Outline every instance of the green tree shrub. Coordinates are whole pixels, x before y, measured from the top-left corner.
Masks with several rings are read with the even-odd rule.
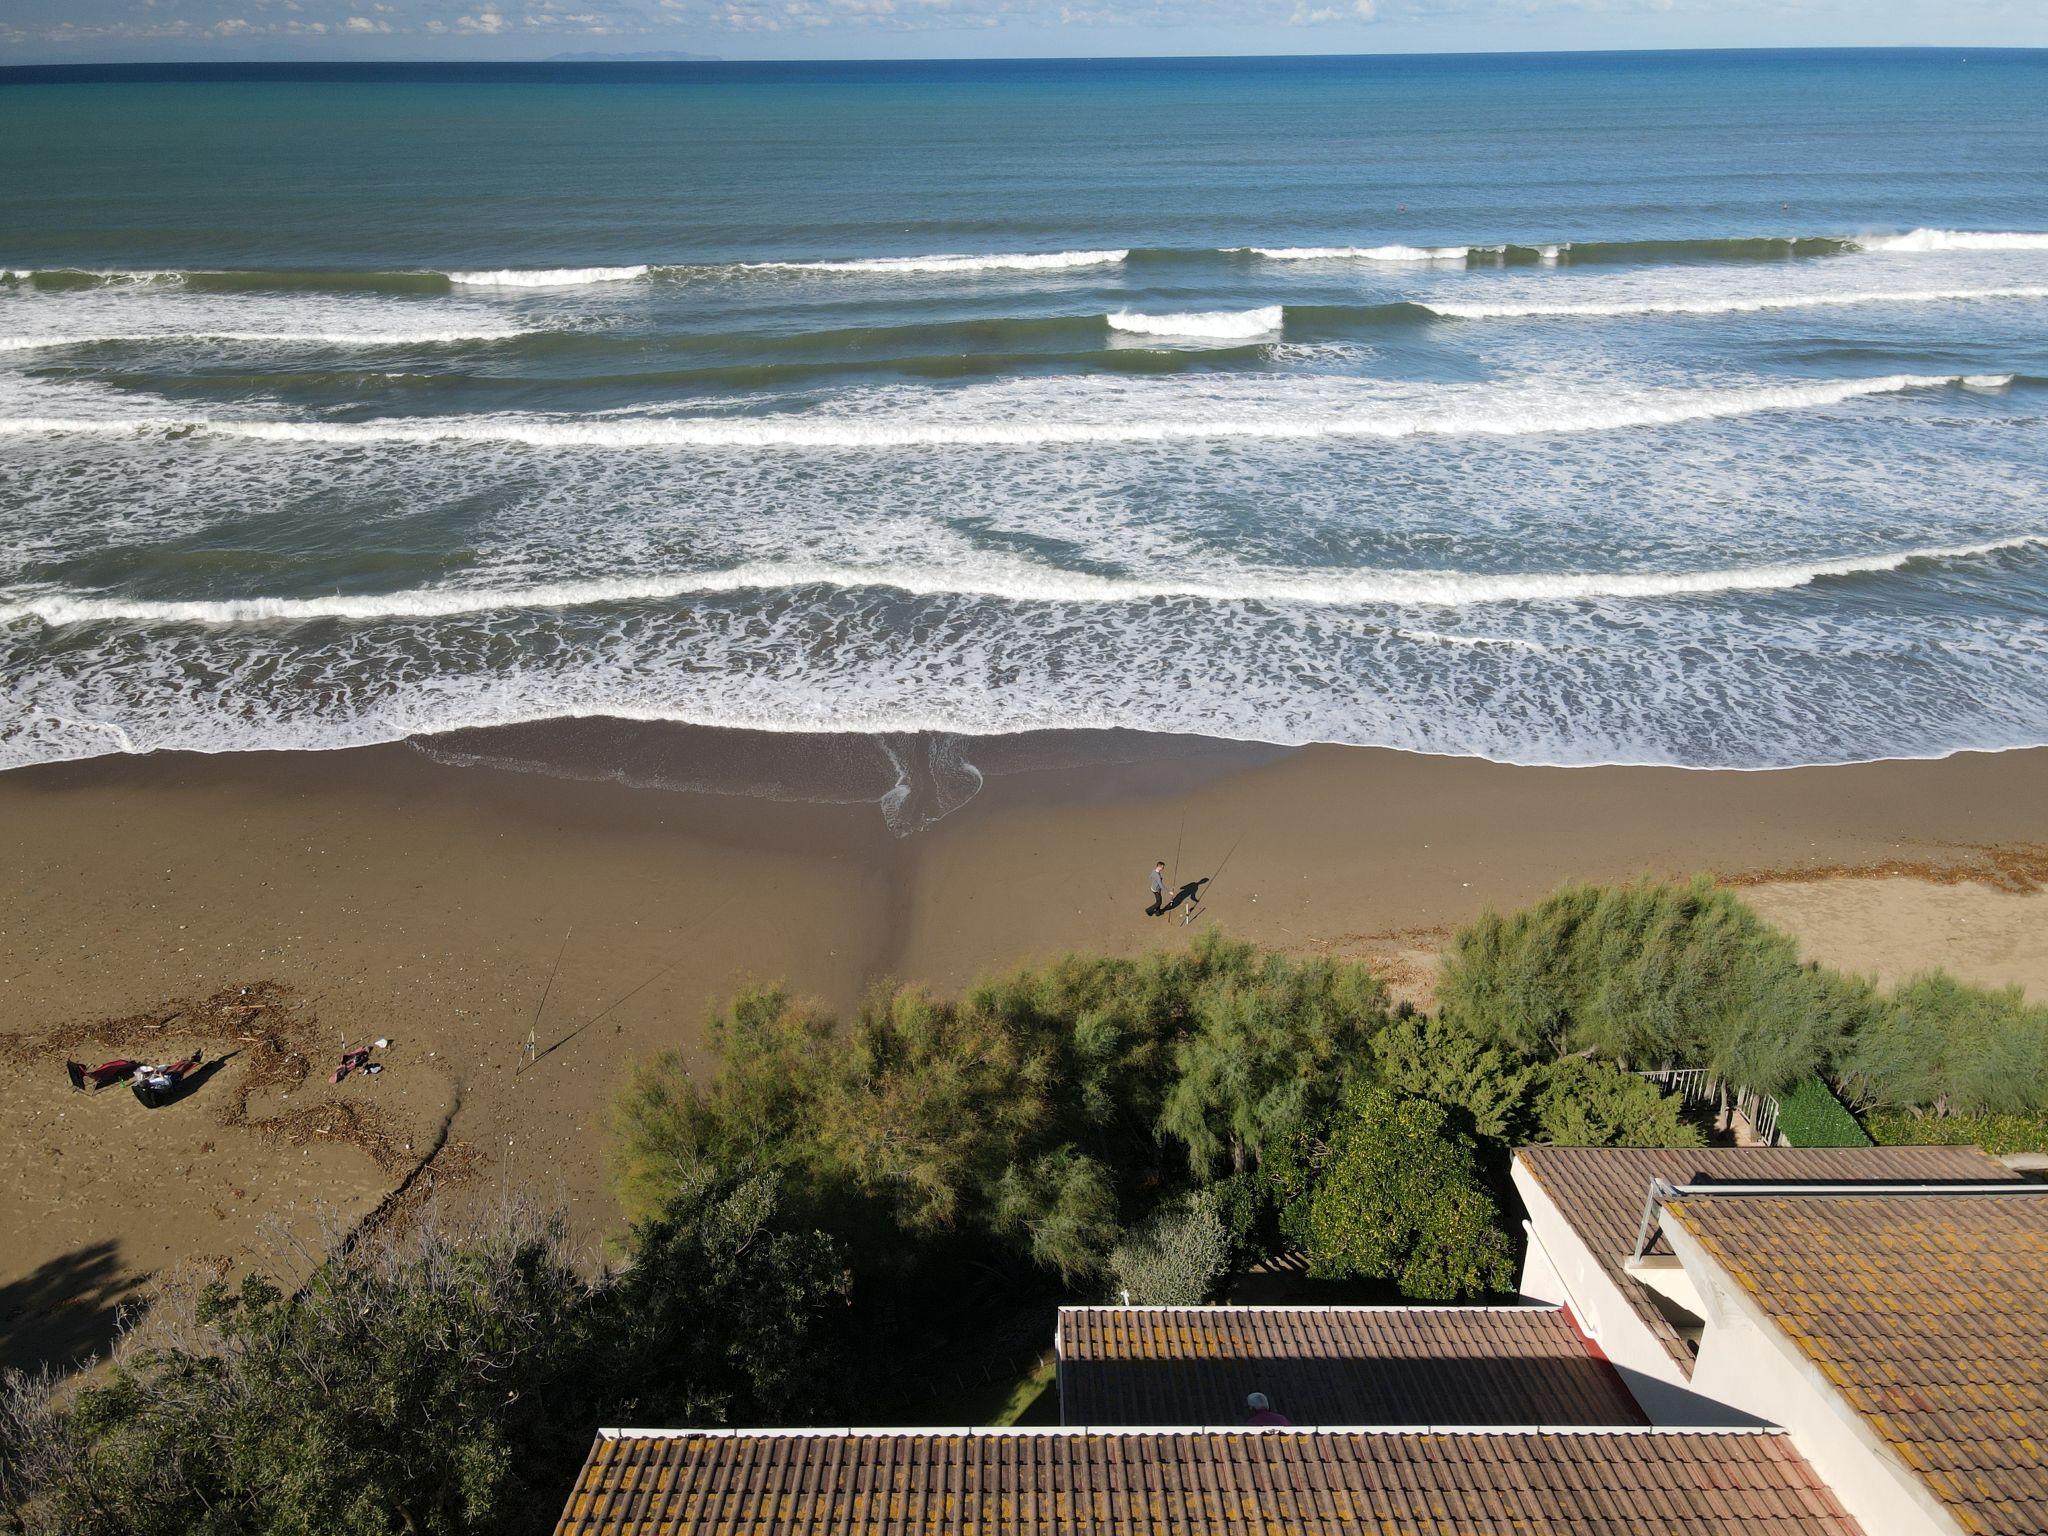
[[[693,1168],[762,1167],[782,1180],[790,1212],[849,1243],[857,1266],[913,1262],[921,1244],[994,1239],[1067,1280],[1100,1275],[1119,1232],[1184,1189],[1249,1177],[1271,1153],[1320,1136],[1369,1040],[1391,1017],[1386,990],[1366,968],[1321,960],[1297,961],[1208,933],[1183,953],[1129,960],[1077,956],[980,983],[955,1003],[906,986],[877,989],[843,1025],[773,989],[744,992],[711,1025],[718,1070],[693,1078],[678,1056],[658,1057],[633,1077],[615,1114],[614,1176],[629,1213],[657,1207]],[[1249,1233],[1261,1217],[1259,1200],[1235,1200],[1231,1218]]]
[[[1858,1147],[1872,1145],[1872,1140],[1821,1078],[1815,1076],[1805,1079],[1781,1097],[1776,1129],[1788,1144],[1797,1147]]]
[[[1159,1208],[1114,1246],[1109,1261],[1112,1295],[1136,1305],[1195,1306],[1209,1302],[1230,1265],[1232,1243],[1227,1229],[1207,1198],[1197,1194]]]
[[[1479,1136],[1504,1141],[1520,1137],[1525,1101],[1540,1072],[1536,1064],[1525,1062],[1509,1047],[1484,1039],[1472,1029],[1436,1016],[1414,1015],[1390,1024],[1376,1035],[1372,1045],[1381,1083],[1398,1096],[1421,1098],[1464,1113]]]
[[[2029,1004],[2018,986],[1995,990],[1967,986],[1938,969],[1903,982],[1872,1014],[1841,1055],[1837,1075],[1852,1102],[1874,1109],[1923,1109],[1956,1114],[2024,1114],[2048,1109],[2048,1007]]]
[[[1574,1146],[1693,1147],[1704,1143],[1699,1129],[1684,1119],[1681,1100],[1649,1081],[1611,1063],[1580,1057],[1567,1057],[1544,1066],[1534,1101],[1535,1138],[1547,1144]]]
[[[1473,1142],[1451,1126],[1448,1112],[1439,1104],[1372,1089],[1348,1102],[1305,1207],[1292,1221],[1316,1275],[1335,1279],[1351,1275],[1394,1281],[1403,1295],[1417,1300],[1444,1301],[1505,1291],[1512,1283],[1511,1245],[1499,1226],[1498,1211],[1480,1182]]]
[[[1439,967],[1438,1003],[1445,1019],[1529,1058],[1591,1053],[1624,1066],[1702,1065],[1733,1087],[1774,1091],[1830,1060],[1838,1040],[1870,1004],[1869,988],[1800,963],[1792,939],[1767,925],[1732,893],[1702,879],[1687,883],[1649,882],[1628,886],[1572,886],[1529,909],[1505,916],[1491,912],[1458,934]]]
[[[597,1423],[640,1420],[705,1425],[844,1419],[840,1362],[848,1279],[833,1247],[819,1235],[780,1231],[773,1182],[760,1174],[724,1181],[698,1175],[654,1218],[636,1227],[625,1271],[587,1279],[570,1262],[561,1219],[510,1206],[456,1226],[426,1219],[404,1237],[375,1236],[320,1263],[296,1293],[258,1277],[167,1294],[119,1344],[105,1373],[80,1378],[67,1406],[50,1379],[11,1375],[0,1392],[0,1527],[38,1536],[483,1536],[545,1529]]]

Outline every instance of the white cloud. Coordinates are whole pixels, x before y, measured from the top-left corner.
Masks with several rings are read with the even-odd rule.
[[[348,31],[358,33],[389,33],[392,29],[388,22],[360,15],[350,15],[342,25]]]
[[[473,34],[492,35],[506,30],[510,24],[501,13],[490,9],[483,9],[476,13],[458,17],[455,24],[458,30]]]

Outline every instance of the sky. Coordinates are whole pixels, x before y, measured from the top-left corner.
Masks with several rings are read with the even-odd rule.
[[[0,63],[211,60],[544,59],[563,54],[626,55],[677,52],[732,58],[857,58],[1438,52],[1572,49],[1817,46],[2048,46],[2048,0],[0,0]]]

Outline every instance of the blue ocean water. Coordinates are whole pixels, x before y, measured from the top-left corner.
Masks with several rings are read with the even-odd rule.
[[[1526,761],[1772,766],[2048,743],[2048,53],[1790,53],[1371,59],[0,72],[0,766],[154,748],[324,748],[473,726],[596,715],[786,730],[975,732],[1121,726],[1277,742],[1344,741]]]

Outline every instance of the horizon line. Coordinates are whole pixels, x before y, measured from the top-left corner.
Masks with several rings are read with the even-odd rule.
[[[313,57],[149,59],[119,58],[0,64],[0,77],[57,71],[238,69],[521,68],[550,65],[596,69],[657,67],[919,65],[963,65],[1366,60],[1370,59],[1599,58],[1789,54],[2048,54],[2048,45],[1980,44],[1816,44],[1697,47],[1471,49],[1394,49],[1366,51],[1222,53],[1218,52],[994,55],[700,56],[689,57],[579,56],[573,51],[518,58],[411,57],[317,58]],[[689,53],[683,49],[645,51],[649,55]]]

